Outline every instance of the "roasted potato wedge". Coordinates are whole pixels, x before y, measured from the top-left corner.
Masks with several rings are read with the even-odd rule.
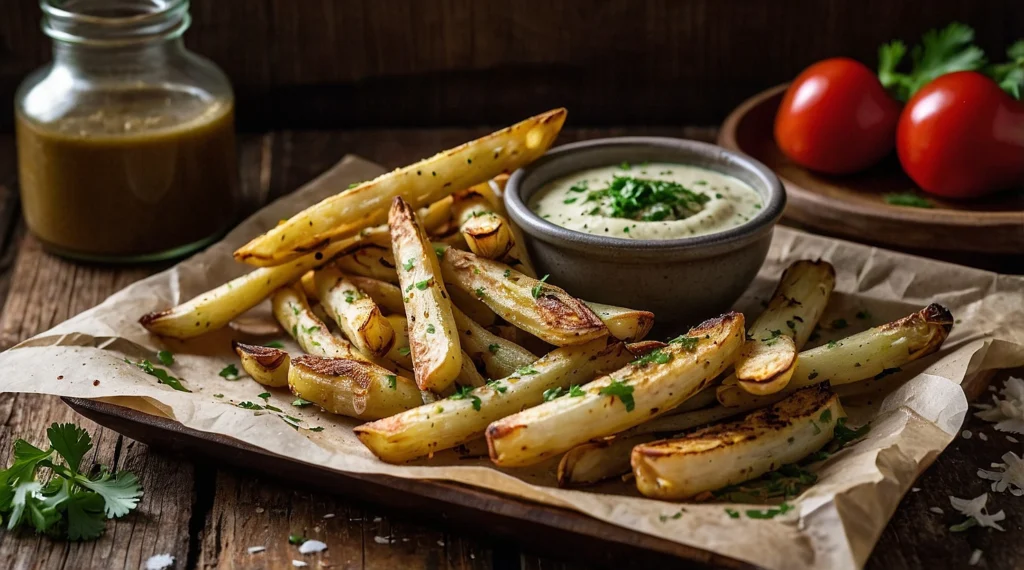
[[[255,380],[264,386],[281,388],[288,386],[288,373],[290,366],[290,356],[286,351],[275,348],[233,342],[233,348],[240,358],[242,368]]]
[[[461,369],[456,381],[459,386],[466,387],[466,386],[475,387],[483,386],[487,381],[480,373],[471,357],[463,350],[462,357]]]
[[[300,288],[293,286],[286,286],[276,291],[272,297],[272,307],[273,313],[279,324],[294,337],[304,352],[312,355],[330,358],[345,358],[369,362],[369,358],[361,353],[346,340],[331,333],[329,329],[313,312]]]
[[[607,345],[602,338],[586,344],[557,349],[519,372],[480,388],[461,391],[451,398],[355,428],[355,433],[372,452],[384,461],[395,463],[406,461],[465,443],[481,436],[489,423],[542,402],[547,391],[550,398],[555,392],[582,384],[598,373],[619,367],[633,358],[621,342]],[[558,400],[572,397],[566,394]]]
[[[368,296],[381,308],[391,314],[404,315],[405,310],[402,293],[400,288],[392,283],[368,277],[349,275],[348,278],[358,289]]]
[[[689,400],[673,411],[620,433],[584,443],[571,449],[563,456],[558,468],[559,486],[571,486],[592,484],[605,479],[625,475],[631,471],[630,456],[633,447],[639,444],[657,440],[665,435],[676,434],[715,423],[749,412],[752,408],[728,408],[720,406],[690,410],[682,413],[680,409],[691,402]],[[716,404],[713,391],[703,390],[711,394],[711,402]]]
[[[387,355],[388,359],[401,367],[409,370],[413,369],[413,363],[411,355],[411,349],[409,345],[408,330],[408,321],[402,314],[393,314],[386,317],[391,325],[394,335],[394,342]]]
[[[470,251],[479,256],[500,261],[516,245],[509,225],[503,217],[495,212],[495,200],[488,181],[463,191],[456,193],[453,197],[452,216],[467,244]]]
[[[756,478],[783,465],[796,462],[816,451],[832,440],[836,423],[845,414],[838,398],[825,383],[798,391],[769,408],[756,411],[740,421],[706,428],[679,438],[639,444],[632,450],[631,463],[638,490],[646,496],[658,499],[683,499]]]
[[[939,350],[952,327],[954,319],[946,308],[936,303],[900,319],[825,345],[799,353],[795,370],[789,383],[780,393],[791,393],[801,388],[827,381],[836,386],[860,381],[897,371],[901,366]],[[767,402],[761,397],[750,394],[737,385],[724,384],[717,389],[717,398],[722,405],[732,407]]]
[[[404,295],[405,313],[408,320],[409,339],[417,382],[421,389],[439,391],[449,387],[459,375],[462,368],[462,353],[449,297],[442,279],[436,253],[410,207],[402,198],[395,198],[389,218],[395,260],[400,260],[399,282]]]
[[[654,314],[648,311],[637,310],[590,302],[586,302],[587,306],[595,313],[608,328],[611,336],[628,343],[641,341],[650,331],[654,323]]]
[[[495,378],[502,378],[512,375],[516,370],[529,366],[537,360],[537,356],[511,341],[495,335],[468,317],[457,308],[453,307],[453,314],[460,336],[460,343],[467,356],[482,365],[488,376]]]
[[[172,308],[147,314],[139,319],[140,324],[155,334],[185,340],[222,327],[266,299],[277,289],[294,281],[310,270],[322,265],[328,259],[347,246],[343,243],[335,244],[321,252],[307,255],[286,264],[270,268],[257,269]]]
[[[392,283],[398,283],[398,276],[393,255],[389,249],[374,245],[364,245],[351,250],[346,254],[338,257],[335,262],[338,269],[348,275],[372,278]]]
[[[346,338],[361,351],[379,357],[386,356],[394,343],[395,335],[390,323],[375,302],[334,266],[328,265],[316,271],[314,279],[317,295],[328,314],[338,325]]]
[[[502,174],[492,179],[489,183],[494,196],[493,203],[495,210],[506,222],[513,236],[513,243],[512,247],[502,260],[514,269],[532,278],[536,278],[537,274],[524,246],[526,242],[521,230],[510,218],[504,206],[503,197],[504,189],[508,179],[508,174]]]
[[[318,300],[314,277],[315,273],[314,269],[305,273],[300,279],[299,282],[303,291],[307,298],[308,299]]]
[[[777,392],[783,389],[789,381],[796,367],[797,353],[806,343],[825,308],[835,284],[835,271],[829,262],[802,260],[794,263],[785,270],[778,286],[766,309],[754,322],[748,330],[748,338],[736,362],[735,373],[741,387],[752,394],[765,395]]]
[[[585,385],[583,397],[560,398],[495,422],[488,427],[486,434],[492,461],[502,467],[522,466],[536,463],[590,440],[621,432],[673,409],[711,382],[733,362],[744,339],[743,314],[732,312],[707,321],[690,330],[687,335],[674,340],[666,348],[650,353],[619,370]]]
[[[499,320],[497,315],[485,304],[473,295],[471,295],[456,287],[447,289],[453,304],[474,321],[482,326],[487,327],[495,325]]]
[[[531,162],[546,152],[557,136],[565,119],[566,109],[556,109],[531,118],[482,138],[456,147],[414,164],[392,171],[321,201],[253,240],[234,253],[237,260],[260,266],[278,265],[310,252],[320,250],[332,243],[357,233],[363,228],[383,223],[388,217],[388,210],[393,198],[402,197],[414,207],[421,207],[446,197],[454,191],[484,182],[503,172],[511,172]]]
[[[630,436],[613,435],[580,444],[566,452],[560,460],[557,470],[557,479],[559,487],[567,487],[588,485],[629,473],[631,469],[630,455],[634,446],[656,440],[657,436],[646,434]]]
[[[423,397],[413,381],[371,363],[342,358],[327,358],[305,355],[292,359],[288,375],[288,386],[295,395],[318,405],[328,412],[365,420],[374,420],[394,415],[421,405]]]
[[[555,346],[567,346],[585,343],[608,335],[608,329],[584,303],[559,288],[534,279],[513,270],[504,264],[483,258],[470,253],[448,248],[442,255],[441,264],[444,280],[479,298],[503,319]]]

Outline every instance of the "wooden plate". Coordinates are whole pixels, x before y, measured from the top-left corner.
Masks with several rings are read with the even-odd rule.
[[[307,489],[311,487],[364,502],[372,502],[405,512],[425,524],[446,524],[488,540],[509,539],[521,543],[525,548],[538,553],[606,567],[635,568],[676,568],[739,570],[758,570],[757,566],[735,559],[609,524],[574,511],[542,505],[454,483],[340,472],[273,454],[229,437],[190,429],[174,421],[108,403],[76,398],[63,398],[64,402],[81,415],[105,427],[156,448],[168,449],[193,459],[198,455],[211,458],[220,466],[233,466],[261,472]]]
[[[1024,253],[1024,192],[1014,189],[985,199],[962,202],[944,200],[922,193],[902,171],[894,155],[866,172],[840,177],[815,174],[795,164],[783,154],[774,141],[773,124],[775,115],[787,85],[780,85],[752,97],[731,113],[721,128],[718,141],[721,146],[747,154],[761,161],[778,174],[787,189],[788,199],[785,215],[787,219],[828,234],[899,247],[931,250],[1015,254]],[[927,198],[934,208],[905,207],[886,204],[884,194],[911,192]]]

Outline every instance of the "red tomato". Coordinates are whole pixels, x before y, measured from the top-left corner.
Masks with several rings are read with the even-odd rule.
[[[919,90],[910,100],[900,118],[897,135],[897,150],[903,169],[922,189],[938,195],[954,198],[970,198],[988,194],[1024,181],[1024,105],[1000,89],[994,81],[975,71],[962,71],[941,76]]]
[[[830,174],[847,174],[862,170],[874,164],[890,153],[893,147],[900,106],[884,89],[874,73],[861,63],[847,58],[833,58],[816,63],[801,73],[786,91],[775,120],[775,138],[782,151],[795,162],[809,169]]]

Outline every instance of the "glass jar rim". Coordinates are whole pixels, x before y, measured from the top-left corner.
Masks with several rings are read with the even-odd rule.
[[[54,40],[67,43],[109,47],[114,47],[180,37],[192,22],[189,12],[190,0],[130,0],[112,5],[108,1],[101,6],[88,0],[40,0],[43,17],[41,25],[43,32]],[[88,8],[119,9],[124,13],[98,14]],[[75,10],[67,4],[80,5],[81,10]]]

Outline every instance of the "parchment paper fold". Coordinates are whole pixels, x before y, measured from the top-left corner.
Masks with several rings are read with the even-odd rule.
[[[136,323],[139,315],[184,301],[250,269],[231,260],[231,252],[250,238],[322,197],[383,172],[380,167],[355,157],[348,157],[299,191],[264,208],[211,248],[164,272],[125,288],[98,306],[0,354],[0,391],[39,393],[108,400],[152,414],[162,414],[195,429],[227,435],[278,454],[344,471],[454,481],[578,511],[620,526],[713,551],[770,568],[861,568],[903,494],[957,433],[968,409],[961,383],[988,369],[1024,366],[1024,278],[1001,275],[778,228],[765,266],[737,307],[752,318],[771,293],[784,267],[797,259],[825,258],[838,269],[837,291],[822,322],[844,317],[851,327],[823,335],[822,343],[907,314],[933,301],[948,306],[958,321],[941,352],[878,383],[877,393],[844,402],[853,425],[871,421],[869,437],[835,455],[818,468],[819,482],[790,503],[798,507],[794,512],[769,520],[729,517],[722,503],[688,504],[680,518],[666,518],[680,511],[680,505],[641,498],[630,483],[612,482],[587,490],[556,489],[551,464],[527,471],[497,470],[483,457],[469,460],[447,453],[411,465],[395,466],[378,462],[349,431],[356,422],[292,405],[293,396],[276,390],[269,402],[301,420],[304,427],[324,426],[323,432],[292,429],[277,414],[240,409],[235,403],[258,400],[263,388],[247,377],[232,382],[217,375],[222,368],[237,361],[230,349],[230,338],[246,338],[239,331],[223,330],[185,343],[156,339]],[[193,391],[188,393],[173,390],[125,362],[125,358],[153,360],[160,349],[172,350],[177,361],[169,370]],[[871,318],[853,317],[864,310]]]

